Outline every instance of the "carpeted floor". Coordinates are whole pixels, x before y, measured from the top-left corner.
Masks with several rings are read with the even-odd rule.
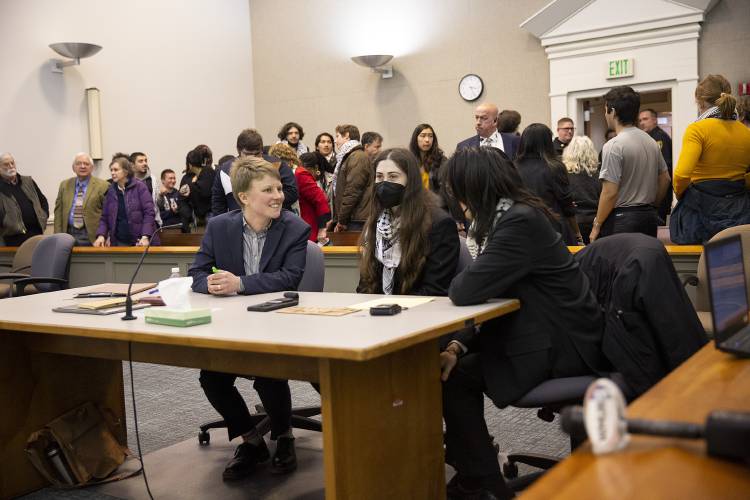
[[[198,427],[201,423],[219,418],[206,399],[198,382],[198,370],[139,363],[134,363],[133,368],[141,448],[143,455],[189,439],[197,439]],[[548,423],[536,418],[536,410],[526,410],[513,408],[497,409],[489,400],[485,400],[485,413],[490,433],[494,435],[502,453],[522,450],[561,456],[570,452],[567,436],[560,431],[558,422]],[[61,491],[46,489],[23,497],[25,500],[74,499],[111,500],[113,497],[85,490]],[[319,404],[319,396],[307,382],[291,382],[293,402],[295,406]],[[130,373],[127,363],[123,363],[126,391],[126,406],[128,417],[128,434],[129,446],[133,452],[137,452],[130,389]],[[239,379],[238,384],[250,407],[259,401],[250,381]]]

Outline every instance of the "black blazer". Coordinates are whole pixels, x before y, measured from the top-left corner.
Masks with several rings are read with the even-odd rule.
[[[460,250],[460,243],[455,222],[446,212],[435,207],[431,213],[432,219],[432,224],[428,234],[429,248],[421,274],[408,294],[411,295],[444,296],[448,295],[448,288],[456,272]],[[394,294],[400,294],[400,266],[395,273],[394,282]],[[378,263],[379,279],[377,293],[382,293],[382,264]],[[361,281],[357,288],[358,293],[362,291]]]
[[[310,233],[310,228],[302,219],[287,211],[282,210],[280,217],[272,221],[262,252],[258,273],[250,276],[245,275],[243,255],[243,232],[242,211],[236,210],[210,219],[195,260],[187,274],[193,278],[192,290],[201,293],[208,293],[207,276],[212,273],[212,266],[228,271],[240,277],[244,286],[244,294],[248,295],[297,289],[305,269],[307,241]]]
[[[543,380],[529,379],[524,366],[512,367],[512,381],[507,379],[508,367],[499,368],[500,363],[511,364],[514,356],[549,349],[549,367],[545,378],[582,375],[587,373],[572,373],[581,365],[579,356],[589,368],[588,373],[603,372],[606,365],[601,354],[602,314],[585,276],[546,216],[539,210],[517,202],[499,221],[491,233],[486,247],[473,263],[455,277],[450,287],[449,296],[456,306],[478,304],[495,297],[516,298],[521,302],[520,310],[483,324],[478,335],[464,329],[456,338],[472,350],[481,350],[482,367],[488,394],[498,406],[506,406]]]
[[[512,160],[515,158],[520,141],[520,137],[513,134],[504,133],[500,133],[503,143],[503,149],[506,155]],[[456,151],[465,148],[480,147],[481,142],[479,136],[479,134],[459,142],[456,147]]]

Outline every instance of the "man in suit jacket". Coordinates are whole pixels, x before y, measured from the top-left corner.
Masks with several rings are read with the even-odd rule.
[[[474,115],[477,134],[457,144],[456,150],[473,147],[487,146],[496,148],[501,150],[512,160],[515,158],[520,138],[514,134],[500,133],[497,128],[499,108],[494,104],[490,103],[486,103],[478,106],[475,111]]]
[[[96,234],[101,218],[103,203],[109,184],[104,180],[92,176],[93,162],[90,156],[86,153],[78,153],[75,157],[72,165],[72,169],[76,176],[65,180],[60,183],[59,189],[54,208],[54,233],[68,233],[75,237],[77,246],[91,246],[96,239]]]
[[[192,291],[214,295],[253,294],[296,290],[302,278],[306,262],[306,250],[310,227],[298,217],[282,208],[284,197],[279,172],[275,167],[261,158],[251,156],[237,161],[231,176],[232,192],[241,209],[218,215],[210,219],[195,260],[188,273],[193,277]],[[240,435],[243,441],[222,474],[225,480],[240,479],[250,474],[258,463],[265,462],[270,455],[263,437],[254,426],[244,400],[233,384],[238,375],[201,370],[200,383],[208,399],[226,422],[230,440]],[[291,423],[291,399],[288,381],[255,376],[254,385],[271,421],[271,439],[278,440],[271,466],[273,473],[291,472],[297,466]],[[212,272],[214,267],[220,271]]]
[[[261,158],[272,164],[277,165],[283,186],[284,196],[283,208],[290,210],[298,198],[298,190],[294,173],[289,165],[277,158],[263,154],[263,138],[256,129],[245,129],[237,137],[236,146],[239,157],[254,156]],[[230,171],[234,157],[218,166],[211,190],[211,210],[214,216],[240,208],[235,199],[232,192],[230,177]]]

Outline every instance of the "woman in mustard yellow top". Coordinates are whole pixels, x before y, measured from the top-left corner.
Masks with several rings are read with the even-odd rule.
[[[750,223],[750,196],[745,185],[745,176],[750,164],[750,130],[737,120],[736,109],[736,100],[731,94],[731,85],[722,75],[709,75],[697,85],[695,94],[700,113],[699,119],[686,128],[681,152],[674,174],[673,184],[675,193],[679,201],[672,213],[670,221],[670,238],[677,244],[702,244],[724,228]]]
[[[448,161],[438,144],[438,140],[433,128],[428,124],[424,123],[417,126],[413,132],[410,142],[409,149],[417,158],[423,184],[425,188],[437,193],[440,191],[440,173],[441,167]]]

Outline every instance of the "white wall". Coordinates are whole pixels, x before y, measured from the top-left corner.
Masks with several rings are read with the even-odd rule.
[[[200,142],[212,147],[216,161],[223,154],[234,152],[237,133],[243,128],[255,125],[255,111],[252,71],[249,0],[132,0],[124,1],[64,0],[1,0],[0,5],[0,150],[10,152],[15,156],[20,174],[32,174],[52,205],[60,180],[73,175],[70,166],[75,152],[89,149],[85,93],[86,87],[98,87],[101,92],[103,145],[104,159],[94,172],[101,177],[108,177],[108,160],[113,152],[142,150],[149,155],[151,168],[157,176],[164,167],[182,171],[186,153]],[[47,44],[63,41],[84,41],[104,46],[100,53],[59,74],[50,72],[49,59],[58,57]]]

